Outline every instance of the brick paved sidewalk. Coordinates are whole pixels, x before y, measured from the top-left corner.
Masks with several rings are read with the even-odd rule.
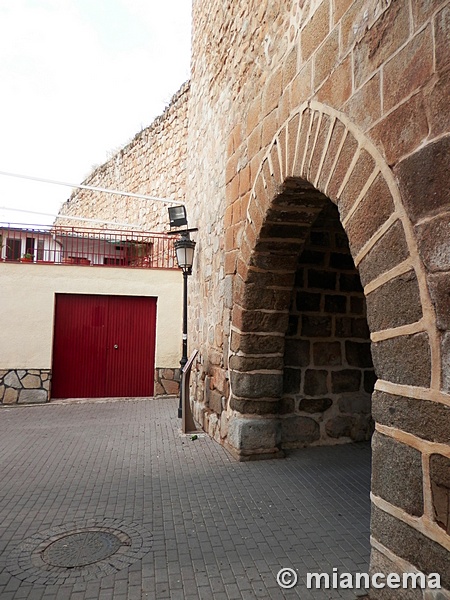
[[[69,600],[212,599],[217,600],[279,598],[326,599],[355,598],[355,592],[344,590],[306,590],[305,575],[308,571],[331,573],[334,566],[341,572],[367,572],[369,555],[370,448],[368,444],[297,450],[285,459],[237,464],[224,449],[204,435],[193,441],[179,433],[175,399],[76,402],[0,409],[0,600]],[[88,530],[122,539],[118,552],[93,564],[75,568],[57,567],[41,550],[70,532]],[[300,583],[292,590],[280,590],[275,576],[283,566],[297,569]],[[102,552],[109,543],[103,539],[92,541],[92,547]]]

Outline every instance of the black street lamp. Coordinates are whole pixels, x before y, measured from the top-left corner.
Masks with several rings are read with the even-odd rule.
[[[190,232],[198,229],[187,229],[187,218],[185,206],[182,205],[168,208],[170,224],[170,228],[186,226],[186,229],[169,232],[172,234],[179,234],[180,237],[174,244],[178,266],[183,271],[183,319],[182,342],[182,356],[180,361],[181,371],[182,371],[188,360],[187,330],[188,294],[188,285],[187,287],[188,276],[192,274],[192,269],[194,254],[195,242],[190,239]],[[178,411],[178,418],[182,418],[183,394],[182,386],[180,384],[180,395]]]
[[[188,287],[188,277],[192,272],[193,257],[194,257],[195,242],[190,239],[189,232],[183,232],[180,239],[174,243],[178,265],[182,269],[183,275],[183,319],[182,342],[182,357],[180,361],[182,371],[188,359],[187,335]],[[183,402],[182,393],[182,389],[180,386],[180,397],[178,411],[178,418],[182,418],[182,408]]]

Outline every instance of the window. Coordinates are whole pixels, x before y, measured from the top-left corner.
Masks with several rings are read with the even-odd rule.
[[[6,260],[19,260],[21,256],[21,239],[7,238],[6,247]]]
[[[37,242],[37,257],[36,255],[37,260],[44,260],[44,239],[38,239]]]
[[[27,253],[32,254],[34,257],[35,247],[35,238],[28,237],[26,238],[26,242],[25,253]]]

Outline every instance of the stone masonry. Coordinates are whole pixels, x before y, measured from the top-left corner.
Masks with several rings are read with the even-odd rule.
[[[14,369],[0,371],[0,404],[10,405],[13,404],[27,404],[48,402],[50,395],[51,375],[51,371],[47,369]]]
[[[180,386],[181,374],[180,369],[166,368],[155,368],[155,396],[166,395],[178,395]]]
[[[190,286],[191,343],[201,351],[193,388],[196,413],[206,429],[241,459],[276,456],[283,450],[283,415],[279,411],[287,365],[268,361],[268,356],[287,354],[290,310],[297,266],[313,217],[328,199],[336,204],[364,290],[376,378],[372,409],[375,422],[372,540],[372,567],[404,570],[409,564],[429,572],[442,565],[443,587],[450,590],[448,518],[444,517],[449,500],[448,471],[450,455],[450,331],[448,291],[450,283],[448,164],[449,134],[450,6],[447,0],[305,0],[286,2],[195,0],[192,71],[189,107],[188,172],[197,174],[187,185],[187,208],[198,228],[196,262]],[[372,597],[387,597],[372,589]]]
[[[369,395],[373,385],[372,414],[374,420],[371,542],[373,571],[440,571],[443,588],[450,590],[449,554],[450,458],[450,253],[449,136],[450,0],[311,0],[260,2],[256,0],[193,0],[192,79],[167,114],[187,114],[186,127],[178,130],[177,150],[184,158],[182,175],[162,170],[158,186],[147,161],[159,146],[142,147],[139,137],[87,181],[118,186],[133,180],[132,190],[165,195],[175,180],[177,199],[185,199],[191,226],[197,226],[195,262],[189,284],[189,343],[200,352],[191,382],[194,413],[207,432],[241,460],[282,456],[289,445],[358,439],[370,434]],[[134,218],[151,227],[160,208],[131,211],[131,203],[116,199],[115,209],[88,193],[68,202],[73,213],[109,217]],[[320,212],[337,207],[342,230],[338,231],[337,220],[324,226]],[[317,233],[333,235],[334,241],[320,251]],[[382,590],[371,590],[371,598],[388,598]],[[369,330],[375,382],[367,348]],[[425,592],[426,600],[438,598]]]
[[[285,338],[283,392],[280,408],[282,447],[287,448],[319,443],[369,440],[372,433],[371,398],[375,381],[370,348],[369,330],[366,317],[366,302],[360,280],[349,250],[347,238],[342,228],[336,207],[329,202],[313,223],[298,262],[287,330]]]
[[[174,96],[165,112],[148,127],[137,133],[131,142],[118,152],[108,161],[94,170],[82,184],[165,198],[182,202],[185,195],[187,124],[187,100],[189,96],[189,86],[187,82]],[[76,221],[64,219],[64,215],[76,216],[135,224],[148,231],[164,231],[168,229],[167,204],[84,190],[76,190],[64,204],[55,224],[73,226]]]
[[[0,405],[45,403],[51,399],[51,370],[47,369],[10,369],[8,370],[0,370]],[[155,368],[155,396],[170,395],[178,395],[180,383],[180,370],[167,368]]]

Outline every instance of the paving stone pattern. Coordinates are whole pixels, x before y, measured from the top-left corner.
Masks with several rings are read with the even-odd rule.
[[[0,600],[60,600],[215,599],[296,598],[320,600],[357,597],[349,590],[306,590],[304,577],[308,571],[367,572],[369,556],[370,447],[368,443],[294,450],[286,459],[244,463],[235,462],[224,448],[203,434],[195,442],[180,433],[176,399],[163,399],[48,403],[43,405],[0,408],[0,511]],[[21,562],[26,574],[11,575],[14,556],[28,548],[31,555],[36,545],[23,543],[30,538],[50,540],[90,523],[112,527],[133,539],[139,526],[152,537],[142,556],[107,575],[83,580],[74,569],[67,570],[74,576],[51,585],[39,581],[39,567]],[[298,569],[299,583],[293,590],[280,590],[274,577],[283,566]],[[36,582],[30,582],[35,568]]]

